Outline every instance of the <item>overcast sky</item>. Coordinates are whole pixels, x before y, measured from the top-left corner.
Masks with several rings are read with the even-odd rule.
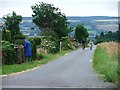
[[[0,18],[9,13],[13,13],[11,12],[14,11],[19,15],[22,15],[24,17],[31,17],[32,15],[32,11],[31,6],[39,3],[39,2],[43,2],[47,3],[52,4],[56,7],[57,7],[62,10],[61,11],[63,14],[64,12],[66,16],[118,16],[118,1],[120,0],[0,0]]]

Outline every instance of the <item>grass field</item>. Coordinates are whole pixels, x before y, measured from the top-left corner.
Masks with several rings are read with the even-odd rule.
[[[102,43],[99,45],[98,45],[96,50],[94,54],[93,62],[93,66],[94,70],[98,72],[99,73],[101,78],[105,80],[104,81],[112,82],[114,83],[118,83],[118,76],[120,76],[120,69],[118,69],[118,43],[112,42],[105,42],[107,43]]]

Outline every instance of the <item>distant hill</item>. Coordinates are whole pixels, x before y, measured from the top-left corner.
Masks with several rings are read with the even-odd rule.
[[[79,16],[69,16],[66,18],[71,19],[75,19],[73,20],[77,19],[75,20],[82,19],[80,20],[85,19],[93,20],[96,19],[116,19],[118,17],[105,16],[87,16],[83,17]]]
[[[87,17],[67,16],[67,17],[69,24],[70,22],[69,27],[73,28],[80,24],[83,24],[87,29],[90,34],[91,35],[100,34],[102,32],[112,31],[114,32],[118,30],[118,17],[101,16],[91,16]],[[37,34],[38,32],[36,31],[40,31],[38,27],[32,22],[32,17],[23,17],[23,19],[21,23],[20,24],[21,31],[25,31],[23,32],[27,31],[27,30],[32,32],[33,29],[35,34],[35,29]],[[1,18],[0,21],[1,24],[3,22]],[[73,31],[72,36],[74,33]],[[31,35],[33,35],[32,33]]]

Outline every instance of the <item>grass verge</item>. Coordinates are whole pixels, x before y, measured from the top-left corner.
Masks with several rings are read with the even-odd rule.
[[[120,74],[118,71],[119,71],[118,66],[118,55],[112,55],[114,54],[110,55],[107,50],[109,49],[103,48],[101,48],[105,45],[99,45],[95,51],[93,61],[93,66],[94,70],[98,72],[99,73],[101,78],[105,81],[116,83],[118,83],[118,77]],[[110,48],[108,47],[106,48],[109,48],[110,51]]]
[[[71,50],[67,50],[69,51],[63,51],[59,52],[56,54],[45,54],[43,59],[34,61],[28,62],[21,64],[7,65],[2,66],[2,72],[3,76],[5,74],[10,74],[19,72],[34,68],[35,67],[40,66],[47,63],[60,57],[61,56],[65,55],[67,53],[71,52]]]

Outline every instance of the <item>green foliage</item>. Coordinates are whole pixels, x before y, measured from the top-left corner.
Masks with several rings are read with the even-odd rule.
[[[42,32],[42,36],[45,38],[42,38],[42,40],[41,44],[42,48],[46,49],[48,53],[55,53],[59,51],[59,46],[58,37],[56,33],[57,32],[55,32],[51,30],[47,31]]]
[[[14,47],[15,46],[7,41],[2,41],[2,53],[3,53],[5,54],[1,57],[4,58],[2,60],[3,64],[14,64],[15,62],[16,53]]]
[[[36,53],[36,59],[39,60],[43,59],[43,57],[44,57],[42,53],[38,52],[40,53]]]
[[[53,41],[54,39],[57,40],[58,38],[58,37],[57,33],[52,30],[48,30],[50,31],[43,31],[41,34],[41,36],[46,37],[53,37],[54,38]]]
[[[10,30],[11,32],[11,37],[14,43],[14,38],[15,36],[20,34],[19,22],[20,23],[22,19],[22,16],[18,15],[13,11],[11,16],[11,14],[6,15],[8,16],[3,17],[5,23],[6,29]]]
[[[34,37],[34,41],[36,45],[40,45],[41,43],[41,38],[39,37]]]
[[[111,31],[106,32],[108,33],[100,32],[102,33],[98,36],[97,34],[95,38],[96,40],[93,42],[96,44],[103,42],[107,42],[112,41],[120,42],[120,38],[119,40],[120,35],[119,37],[120,31],[113,32]]]
[[[33,38],[29,38],[27,39],[31,42],[32,50],[32,60],[36,60],[36,44],[39,44],[41,42],[41,38],[35,38],[37,37]],[[25,36],[24,35],[20,35],[15,37],[16,39],[14,44],[17,45],[24,45],[25,41],[24,38],[25,40]]]
[[[55,53],[59,51],[59,45],[57,40],[55,39],[57,38],[51,37],[46,37],[42,39],[42,43],[41,44],[42,48],[46,49],[48,53]]]
[[[102,49],[102,48],[98,46],[96,50],[95,51],[94,57],[93,60],[93,66],[96,71],[100,74],[101,78],[102,78],[106,81],[112,82],[116,82],[117,84],[118,80],[118,66],[117,57],[110,57],[105,50],[106,49]]]
[[[62,40],[62,47],[61,45],[62,49],[62,50],[66,50],[73,49],[73,47],[72,43],[68,37],[63,37]]]
[[[41,27],[43,31],[47,31],[52,30],[57,33],[57,34],[60,39],[63,35],[64,36],[68,35],[69,29],[68,31],[67,25],[68,23],[65,15],[61,13],[59,8],[55,8],[53,4],[49,4],[41,2],[42,3],[36,4],[34,5],[36,6],[31,6],[31,7],[33,11],[33,15],[32,13],[33,18],[33,22],[41,29]]]
[[[5,32],[2,32],[2,40],[8,41],[11,42],[11,34],[10,30],[5,30]]]
[[[21,39],[16,39],[14,43],[16,45],[24,45],[24,43],[25,41]]]
[[[36,38],[29,38],[27,39],[31,42],[32,52],[32,60],[36,60],[36,51],[37,53],[36,49],[36,45],[40,43],[41,42],[41,38],[34,37]],[[27,36],[22,35],[18,35],[14,38],[17,39],[15,41],[15,45],[24,45],[25,41],[25,37]]]
[[[24,39],[26,36],[21,33],[21,34],[15,36],[15,39],[20,39],[24,40]]]
[[[39,61],[40,60],[36,61],[33,61],[20,64],[8,65],[6,65],[2,66],[2,74],[9,74],[23,71],[34,68],[35,67],[39,66],[43,64],[45,64],[59,57],[64,55],[69,52],[71,51],[63,51],[61,52],[60,52],[56,54],[47,54],[43,56],[44,58]]]
[[[82,25],[78,25],[75,30],[75,37],[79,42],[83,40],[86,40],[88,36],[89,36],[86,28]]]
[[[15,38],[14,44],[17,45],[24,45],[25,40],[24,40],[26,36],[22,34],[18,35],[16,35]]]

